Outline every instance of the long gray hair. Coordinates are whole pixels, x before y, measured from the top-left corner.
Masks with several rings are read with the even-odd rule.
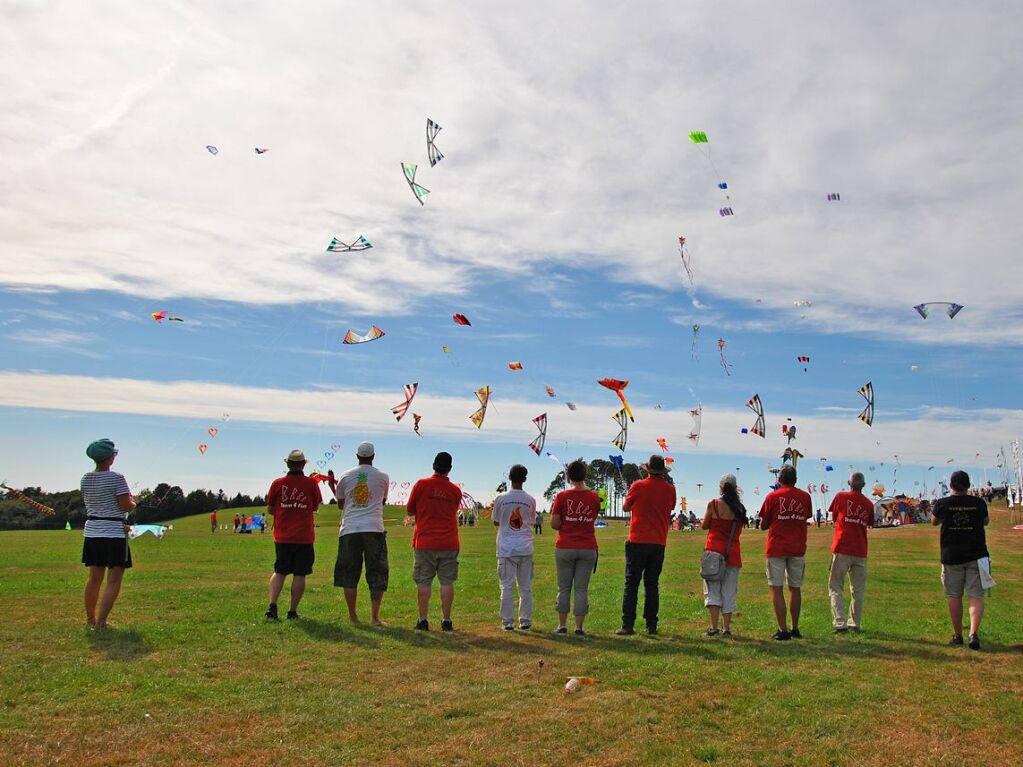
[[[748,514],[739,496],[737,489],[737,480],[734,474],[724,474],[719,481],[720,496],[732,512],[736,520],[741,524],[745,524]]]

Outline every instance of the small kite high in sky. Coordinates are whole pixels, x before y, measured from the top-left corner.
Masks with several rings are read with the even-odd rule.
[[[528,445],[538,457],[540,455],[545,443],[547,431],[547,414],[543,413],[532,420],[539,430],[539,435]]]
[[[627,409],[624,407],[613,416],[613,420],[619,425],[620,430],[616,438],[611,442],[623,452],[626,448],[628,433]]]
[[[689,138],[692,143],[696,144],[705,143],[703,144],[709,143],[708,138],[706,133],[701,131],[694,131],[689,133]]]
[[[804,365],[804,372],[808,372],[808,366],[810,362],[810,356],[797,356],[797,360],[799,363]]]
[[[575,411],[577,410],[577,406],[574,402],[568,401],[567,400],[566,405],[571,411]]]
[[[329,252],[353,252],[366,250],[372,248],[371,244],[364,236],[360,235],[353,243],[349,244],[342,241],[335,237],[333,237],[326,250]]]
[[[418,382],[410,384],[406,384],[403,389],[405,400],[391,409],[392,414],[396,415],[396,420],[400,422],[407,411],[418,389]]]
[[[157,322],[162,322],[165,318],[169,321],[183,322],[185,321],[181,318],[173,316],[168,316],[167,311],[160,311],[151,313],[151,317]]]
[[[749,432],[762,438],[765,438],[766,428],[764,412],[763,406],[758,394],[754,394],[752,398],[748,401],[746,406],[756,414],[757,418],[754,425],[749,428]]]
[[[545,389],[548,396],[553,398],[557,396],[556,395],[554,389],[550,386],[546,386]]]
[[[734,210],[730,207],[723,207],[719,209],[719,217],[727,217],[734,216]]]
[[[726,343],[723,338],[718,338],[718,345],[720,357],[720,364],[729,377],[731,374],[731,366],[728,362],[726,356],[725,358],[724,350]]]
[[[950,302],[930,302],[920,304],[913,307],[923,319],[927,319],[932,307],[941,306],[945,307],[944,311],[950,319],[953,319],[965,306]]]
[[[471,326],[471,323],[468,318],[464,314],[460,313],[455,313],[452,317],[454,322],[459,325],[466,326]]]
[[[479,429],[481,428],[485,417],[491,393],[489,386],[485,386],[475,392],[481,406],[469,417],[472,423]]]
[[[656,442],[663,452],[666,453],[670,452],[670,448],[668,446],[665,438],[657,438]]]
[[[874,417],[874,393],[872,383],[868,382],[859,389],[859,394],[864,397],[867,403],[863,410],[858,416],[859,420],[871,427]]]
[[[689,411],[693,419],[693,426],[688,436],[688,438],[698,446],[702,425],[702,405],[697,405],[697,407]]]
[[[679,236],[679,246],[681,261],[686,274],[691,284],[693,284],[694,278],[693,272],[691,266],[691,256],[688,249],[685,236]]]
[[[827,201],[840,201],[840,193],[827,193]]]
[[[360,344],[376,340],[384,336],[385,332],[376,325],[372,325],[368,332],[364,335],[358,335],[353,330],[349,329],[341,342],[347,345]]]
[[[623,407],[623,412],[627,413],[630,420],[635,421],[632,411],[623,394],[624,389],[628,386],[629,382],[616,379],[606,378],[598,381],[599,384],[615,392],[622,403]]]
[[[519,371],[523,370],[523,366],[521,362],[517,361],[512,362],[508,363],[508,368],[513,371]]]
[[[208,152],[212,155],[217,155],[219,151],[217,147],[213,145],[206,145],[206,148]]]
[[[698,336],[700,328],[699,324],[694,323],[692,327],[693,336],[692,334],[691,355],[693,359],[698,359]]]
[[[422,416],[418,414],[413,413],[413,430],[418,436],[422,437],[420,430],[420,423]]]
[[[219,433],[219,428],[211,426],[207,430],[211,438],[215,438]]]
[[[255,151],[254,149],[256,155],[260,155],[264,154],[270,150],[267,148],[255,147]]]
[[[200,454],[205,455],[208,449],[207,445],[201,442],[198,446],[198,451],[199,449]]]
[[[444,156],[435,145],[435,138],[442,128],[428,117],[426,127],[426,135],[428,156],[431,167],[436,166]]]
[[[430,190],[415,182],[415,178],[417,165],[403,162],[401,164],[403,173],[410,188],[421,205],[425,205],[424,199],[430,192]]]
[[[55,510],[27,496],[20,491],[10,487],[0,481],[0,487],[19,500],[25,503],[44,514],[51,515],[55,514]]]

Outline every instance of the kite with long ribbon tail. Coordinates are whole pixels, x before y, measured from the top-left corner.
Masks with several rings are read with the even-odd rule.
[[[689,439],[698,447],[702,424],[702,405],[698,404],[696,408],[690,410],[690,413],[693,419],[693,426],[688,436]]]
[[[486,414],[490,396],[492,392],[489,386],[485,386],[475,392],[481,406],[469,417],[471,422],[479,429],[481,428]]]
[[[868,382],[859,389],[859,394],[865,399],[867,403],[862,412],[858,415],[858,419],[865,423],[866,425],[871,426],[874,418],[874,395],[872,383]]]
[[[376,340],[384,336],[385,332],[376,325],[372,325],[368,332],[364,335],[360,335],[349,329],[341,342],[347,345],[360,344]]]
[[[418,387],[418,382],[410,384],[406,384],[403,389],[405,398],[404,402],[397,405],[390,410],[396,416],[396,420],[400,422],[408,410],[417,391]],[[418,421],[416,421],[416,426],[418,425]]]
[[[714,163],[711,153],[708,136],[705,131],[693,131],[689,133],[689,138],[692,143],[698,147],[705,144],[705,151],[701,151],[711,168],[717,180],[717,187],[722,193],[729,206],[730,206],[730,196],[728,190],[728,183],[722,179]],[[724,207],[719,210],[720,216],[729,216],[733,215],[731,207]]]
[[[731,366],[725,357],[724,350],[726,343],[723,338],[718,338],[718,345],[720,357],[720,364],[729,377],[731,374]]]
[[[422,416],[418,414],[413,413],[413,429],[416,434],[421,437],[423,436],[420,431],[420,423]]]
[[[765,438],[766,428],[764,412],[763,406],[758,394],[754,394],[752,398],[748,401],[746,406],[754,412],[757,416],[754,426],[749,429],[749,432],[762,438]]]
[[[38,511],[48,515],[54,515],[56,510],[30,498],[20,491],[10,487],[0,481],[0,487],[15,498],[31,506]]]
[[[632,411],[623,394],[624,389],[628,386],[629,382],[616,379],[606,378],[598,381],[599,384],[615,392],[622,403],[623,407],[622,409],[628,416],[631,421],[635,421]]]
[[[168,316],[168,311],[159,311],[151,313],[151,317],[157,322],[162,322],[165,318],[169,321],[184,322],[182,318],[174,316]]]
[[[669,453],[670,449],[668,446],[665,438],[657,438],[656,442],[661,449],[665,453]]]
[[[691,355],[694,360],[698,358],[698,335],[700,328],[699,324],[694,323],[692,327],[693,334],[692,338]]]
[[[613,416],[613,420],[619,425],[620,429],[619,433],[612,443],[620,450],[624,452],[626,448],[628,432],[628,421],[626,417],[627,412],[624,407]]]
[[[540,455],[545,443],[547,431],[547,414],[543,413],[532,420],[539,430],[539,435],[528,445],[538,457]]]
[[[694,276],[691,265],[691,255],[687,246],[685,236],[679,236],[679,248],[682,265],[691,285],[694,283]]]

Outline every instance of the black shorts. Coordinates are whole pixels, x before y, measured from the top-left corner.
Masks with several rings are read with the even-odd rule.
[[[357,588],[361,574],[364,560],[366,569],[366,581],[371,593],[381,593],[387,590],[389,574],[386,537],[386,533],[365,532],[345,534],[339,538],[338,553],[334,575],[334,586],[346,588]]]
[[[84,539],[82,558],[82,563],[87,566],[97,566],[107,568],[132,568],[130,549],[126,538],[98,538],[88,537]]]
[[[280,543],[275,543],[276,557],[274,565],[274,572],[283,575],[306,576],[311,573],[315,559],[314,544]]]

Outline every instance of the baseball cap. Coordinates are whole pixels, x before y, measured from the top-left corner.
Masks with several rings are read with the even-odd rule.
[[[306,462],[306,458],[303,451],[298,449],[295,449],[290,452],[285,460],[287,462]]]
[[[437,454],[433,463],[433,469],[438,472],[445,473],[449,471],[452,467],[452,457],[449,453],[441,451]]]
[[[114,442],[107,438],[101,438],[90,443],[85,452],[88,457],[94,461],[101,462],[106,460],[117,454]]]
[[[357,457],[364,458],[373,457],[375,454],[375,446],[370,442],[363,441],[357,447],[356,453]]]

